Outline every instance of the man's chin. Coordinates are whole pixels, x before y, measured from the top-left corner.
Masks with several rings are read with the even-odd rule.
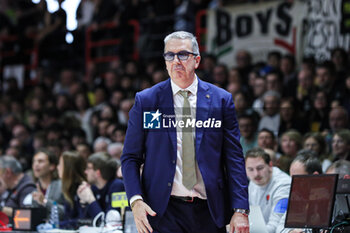
[[[173,71],[173,76],[176,78],[181,78],[185,77],[185,72],[183,71],[175,71],[174,73]]]

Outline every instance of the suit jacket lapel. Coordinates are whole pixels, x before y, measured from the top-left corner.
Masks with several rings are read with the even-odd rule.
[[[161,89],[159,95],[159,100],[160,112],[164,115],[168,115],[175,116],[174,109],[173,95],[171,87],[170,78],[161,86]],[[167,132],[172,146],[173,146],[173,150],[175,151],[175,157],[177,148],[176,143],[176,128],[172,128],[162,129],[163,131],[164,129],[164,133]]]
[[[198,80],[197,103],[196,106],[197,106],[196,113],[196,121],[199,120],[204,121],[208,119],[209,114],[211,106],[211,99],[212,93],[208,85],[204,82],[199,79]],[[204,131],[204,128],[196,128],[196,155],[198,155],[198,151],[200,146]]]

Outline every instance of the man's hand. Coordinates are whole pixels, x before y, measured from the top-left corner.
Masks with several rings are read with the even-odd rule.
[[[81,203],[84,204],[90,204],[96,200],[94,195],[89,184],[87,182],[83,181],[81,185],[79,186],[77,190],[77,194],[79,198]]]
[[[135,222],[138,232],[139,233],[144,233],[153,232],[153,230],[147,219],[147,215],[156,216],[156,212],[155,212],[142,200],[136,200],[134,206],[133,204],[132,210],[134,217]]]
[[[37,191],[34,191],[32,194],[33,199],[41,205],[45,205],[44,200],[45,199],[44,195],[41,190],[39,185],[37,184],[36,183],[37,189]]]
[[[230,233],[249,233],[249,225],[248,216],[245,215],[241,213],[237,213],[236,211],[232,217],[230,223]]]

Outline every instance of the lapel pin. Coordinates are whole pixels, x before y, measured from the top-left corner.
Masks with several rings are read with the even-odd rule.
[[[209,99],[210,97],[209,93],[208,95],[207,93],[206,98]]]

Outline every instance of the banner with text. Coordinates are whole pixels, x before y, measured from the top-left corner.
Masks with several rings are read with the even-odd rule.
[[[304,54],[307,56],[314,56],[319,62],[330,58],[330,53],[332,49],[340,47],[349,50],[350,46],[350,0],[307,0],[307,18],[304,24],[305,38],[305,45]]]
[[[237,51],[246,50],[250,52],[253,58],[253,62],[266,61],[268,52],[275,50],[279,51],[283,54],[291,53],[295,55],[298,61],[302,56],[302,31],[303,21],[307,11],[306,2],[296,1],[292,4],[287,2],[273,1],[273,2],[254,4],[248,4],[212,10],[208,10],[208,18],[207,51],[217,56],[219,62],[226,64],[231,67],[236,65],[235,59]]]

